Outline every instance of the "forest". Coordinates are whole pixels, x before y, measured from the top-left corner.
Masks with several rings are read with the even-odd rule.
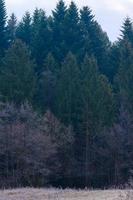
[[[92,10],[87,5],[80,9],[73,1],[67,6],[63,0],[59,0],[55,8],[49,17],[43,9],[35,8],[34,13],[25,12],[21,20],[18,20],[14,13],[7,17],[6,5],[4,0],[0,0],[0,188],[33,186],[34,187],[47,187],[45,186],[80,188],[103,188],[123,185],[132,180],[133,176],[133,24],[130,17],[126,17],[121,27],[121,33],[113,44],[107,34],[96,20]]]

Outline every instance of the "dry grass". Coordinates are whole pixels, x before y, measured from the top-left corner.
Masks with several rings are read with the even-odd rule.
[[[29,188],[25,189],[18,189],[6,190],[0,191],[0,200],[133,200],[133,191],[131,190],[114,190],[96,191],[82,190],[68,190],[48,189],[36,189]]]

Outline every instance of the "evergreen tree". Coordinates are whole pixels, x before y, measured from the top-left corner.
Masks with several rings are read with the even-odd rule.
[[[96,62],[94,58],[91,59],[87,56],[86,56],[83,63],[81,72],[82,82],[82,94],[81,92],[82,102],[82,132],[85,136],[85,156],[84,154],[85,160],[85,168],[83,169],[85,174],[84,173],[85,179],[85,185],[91,184],[92,179],[91,175],[92,171],[91,167],[92,163],[91,157],[93,153],[92,150],[93,138],[95,138],[98,132],[99,133],[103,127],[112,125],[114,117],[113,95],[112,92],[111,87],[108,82],[106,78],[102,75],[99,74]]]
[[[34,62],[30,59],[30,55],[27,48],[21,41],[17,40],[13,44],[9,49],[7,52],[3,61],[3,63],[0,80],[1,84],[0,87],[0,91],[4,101],[14,102],[14,103],[18,104],[22,103],[27,100],[31,102],[33,97],[35,86],[34,66]]]
[[[121,32],[121,36],[120,41],[126,40],[132,44],[133,47],[133,25],[131,19],[128,17],[127,17],[124,22],[122,28]]]
[[[65,26],[65,45],[67,52],[71,51],[73,54],[77,54],[78,52],[78,51],[80,44],[80,31],[79,20],[79,16],[78,9],[75,3],[72,1],[68,9],[67,10],[67,11],[64,24]]]
[[[92,10],[86,6],[87,7],[82,7],[84,8],[80,10],[80,27],[82,35],[82,39],[80,53],[81,59],[84,58],[84,57],[86,54],[91,55],[93,54],[93,48],[91,35],[93,34],[95,30],[95,26],[94,15],[92,14]]]
[[[117,75],[121,61],[121,52],[123,55],[124,57],[124,53],[122,53],[122,48],[123,50],[126,43],[130,43],[130,48],[133,48],[133,25],[131,20],[128,16],[124,21],[121,31],[121,34],[117,41],[113,44],[110,50],[109,55],[108,70],[107,74],[109,78],[111,81],[112,83]],[[125,48],[127,48],[126,46]],[[127,62],[127,59],[126,60]]]
[[[55,9],[52,13],[53,14],[52,19],[51,25],[53,38],[53,47],[52,51],[54,55],[59,62],[63,59],[66,53],[65,42],[64,44],[65,40],[64,41],[65,33],[65,28],[64,30],[65,23],[64,25],[65,21],[64,22],[67,11],[67,8],[63,0],[60,0],[57,5]]]
[[[12,13],[8,21],[7,28],[7,35],[9,44],[13,44],[11,43],[15,40],[16,36],[17,21],[17,19],[14,13]]]
[[[26,12],[18,26],[16,32],[16,36],[19,40],[20,39],[29,46],[31,43],[31,17],[29,12]]]
[[[108,67],[106,71],[106,74],[109,79],[109,80],[112,84],[114,81],[114,79],[116,75],[118,72],[120,60],[120,45],[118,41],[116,42],[111,46],[108,57],[108,65],[107,65]]]
[[[62,121],[66,124],[69,125],[73,125],[75,128],[76,123],[78,123],[76,119],[79,117],[79,111],[78,113],[79,105],[79,92],[80,88],[79,75],[80,75],[79,68],[77,64],[76,59],[72,53],[69,53],[66,58],[63,64],[62,63],[62,67],[58,81],[57,88],[57,99],[57,103],[56,101],[57,106],[56,108],[57,114]]]
[[[51,40],[51,30],[49,29],[48,20],[46,16],[44,11],[41,8],[40,10],[36,9],[34,12],[33,16],[32,29],[32,42],[31,44],[32,54],[36,61],[39,67],[39,69],[37,69],[37,72],[40,73],[40,68],[43,64],[44,60],[48,54],[50,50]]]
[[[61,25],[63,25],[61,24],[65,21],[62,21],[66,18],[65,17],[67,10],[67,8],[64,1],[63,0],[59,0],[59,2],[58,2],[54,11],[52,11],[53,15],[53,19],[55,23],[55,25],[59,25],[57,26]],[[60,32],[60,29],[59,30]]]
[[[86,54],[90,55],[95,57],[98,63],[98,65],[102,73],[106,74],[107,68],[107,63],[108,53],[110,45],[110,43],[106,33],[104,32],[103,31],[100,25],[94,19],[94,15],[93,15],[91,10],[87,7],[82,7],[84,8],[80,10],[80,24],[82,35],[82,47],[80,52],[81,56],[84,52],[84,54],[82,57]]]
[[[46,58],[43,65],[43,71],[50,71],[55,74],[55,75],[59,73],[60,70],[57,64],[53,55],[51,54],[53,53],[49,53]]]
[[[6,12],[5,2],[4,0],[0,0],[0,57],[3,56],[5,48],[7,47],[7,43],[6,30],[6,17],[7,19]]]
[[[121,47],[120,56],[120,60],[118,74],[116,74],[116,86],[118,94],[119,101],[120,105],[124,106],[125,111],[126,109],[130,112],[132,112],[133,106],[133,83],[132,85],[133,77],[133,62],[132,64],[133,56],[132,46],[130,42],[125,41]]]
[[[87,56],[86,55],[83,63],[81,72],[82,76],[82,91],[83,105],[86,106],[86,110],[84,106],[83,110],[83,114],[85,110],[89,115],[90,115],[88,119],[92,121],[91,124],[92,125],[93,123],[92,130],[95,132],[94,130],[98,128],[98,129],[102,127],[106,126],[112,123],[113,121],[113,116],[110,116],[114,113],[112,112],[113,106],[113,96],[111,87],[107,79],[104,75],[100,75],[99,71],[98,73],[98,68],[96,62],[94,58],[91,59]],[[87,112],[87,106],[89,110]]]
[[[57,69],[57,65],[53,56],[51,55],[53,54],[49,54],[45,60],[43,67],[43,71],[42,71],[38,81],[38,85],[36,98],[36,102],[37,106],[41,109],[41,112],[48,110],[54,111],[55,105],[55,91],[57,79],[58,72]]]

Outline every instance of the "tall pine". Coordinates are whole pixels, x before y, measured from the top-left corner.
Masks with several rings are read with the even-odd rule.
[[[7,47],[7,43],[6,28],[6,20],[7,18],[6,13],[5,0],[0,0],[0,57],[3,56],[5,48]]]
[[[80,56],[83,61],[84,56],[87,54],[91,56],[93,53],[93,47],[91,34],[92,36],[95,30],[95,26],[94,15],[93,16],[92,11],[89,7],[85,6],[87,7],[83,7],[80,11],[80,27],[82,36],[81,36],[82,38],[80,50]]]
[[[41,68],[46,57],[50,51],[51,47],[51,29],[50,31],[48,20],[44,11],[45,10],[40,9],[36,9],[34,12],[33,16],[32,25],[32,40],[31,44],[32,54],[35,59],[37,63],[39,68],[37,70],[38,73],[40,73]]]
[[[30,55],[26,46],[21,41],[17,40],[16,40],[7,52],[3,60],[2,71],[1,69],[0,86],[0,92],[2,96],[4,101],[14,102],[18,105],[26,101],[32,102],[33,97],[34,93],[35,85],[34,64],[32,60],[30,59]]]
[[[122,44],[120,51],[120,59],[118,72],[116,75],[115,82],[116,90],[118,95],[119,107],[122,106],[123,106],[125,110],[127,110],[132,113],[133,107],[133,86],[132,81],[133,83],[133,61],[132,63],[133,57],[133,52],[131,43],[130,43],[126,41]]]
[[[59,78],[58,77],[57,88],[57,94],[56,100],[57,100],[56,104],[57,106],[56,108],[58,116],[66,125],[71,125],[75,126],[77,122],[78,115],[79,103],[79,93],[80,87],[79,76],[80,74],[79,69],[75,56],[71,53],[69,53],[66,58],[62,66]]]
[[[124,21],[123,26],[122,24],[121,35],[120,41],[125,41],[125,40],[131,43],[132,47],[133,45],[133,24],[130,18],[128,16]]]
[[[108,59],[107,61],[109,49],[110,47],[110,43],[107,34],[103,31],[101,27],[94,18],[94,16],[92,13],[91,9],[90,9],[87,7],[83,7],[80,11],[80,26],[82,34],[82,43],[80,52],[81,56],[84,52],[84,56],[87,54],[93,56],[94,56],[98,63],[99,68],[102,73],[106,74],[107,69],[107,65]]]
[[[78,54],[80,42],[80,35],[79,18],[79,14],[78,9],[75,3],[72,1],[68,9],[67,10],[66,16],[65,19],[65,24],[64,22],[65,28],[65,36],[64,41],[65,39],[65,45],[67,52],[71,51],[74,54]]]
[[[17,27],[16,34],[17,38],[20,39],[25,43],[26,43],[26,45],[30,46],[31,42],[31,17],[29,12],[26,12],[21,21]]]
[[[99,74],[98,69],[96,62],[94,58],[90,58],[86,56],[83,63],[81,73],[81,80],[82,88],[81,92],[82,102],[82,122],[81,124],[83,136],[85,141],[84,162],[85,164],[83,168],[83,172],[85,179],[85,186],[91,185],[93,180],[92,179],[91,173],[93,173],[92,163],[93,151],[92,151],[94,140],[101,131],[103,127],[106,127],[111,126],[114,120],[114,103],[112,89],[105,76]]]
[[[60,0],[57,4],[55,10],[53,10],[52,15],[52,19],[51,26],[52,30],[53,46],[52,51],[54,55],[59,62],[63,60],[66,53],[65,42],[64,38],[65,36],[65,18],[67,11],[67,6],[66,6],[64,1],[62,0]]]
[[[11,45],[14,40],[15,40],[16,36],[17,23],[17,19],[14,13],[12,13],[8,21],[7,26],[7,36],[9,44]]]

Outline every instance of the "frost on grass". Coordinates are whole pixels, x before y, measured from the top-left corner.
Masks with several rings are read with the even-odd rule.
[[[110,190],[100,191],[78,190],[69,190],[71,189],[66,190],[50,189],[34,189],[29,188],[25,189],[21,189],[7,190],[0,191],[0,200],[70,200],[68,199],[73,200],[132,200],[133,198],[133,191],[131,190]]]

